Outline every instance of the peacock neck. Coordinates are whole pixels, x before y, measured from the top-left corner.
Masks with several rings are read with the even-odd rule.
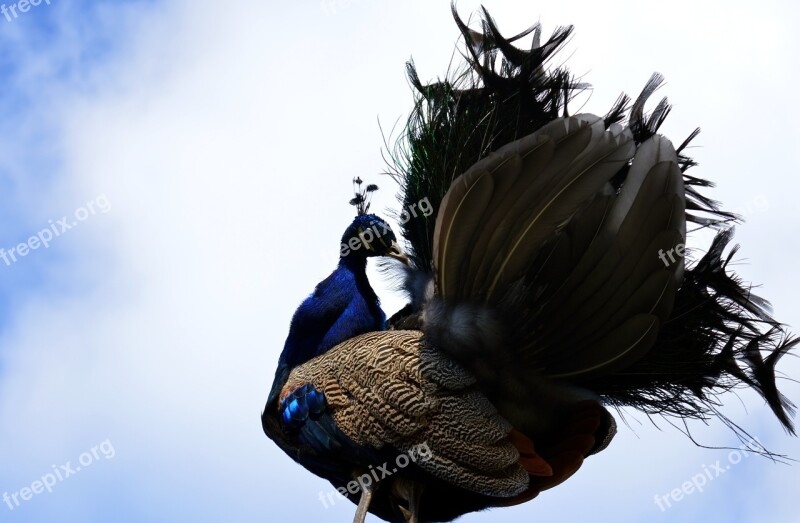
[[[366,272],[367,261],[364,257],[346,256],[341,258],[337,267],[327,278],[318,284],[313,294],[304,301],[294,314],[289,332],[280,361],[288,368],[292,368],[324,353],[335,345],[360,334],[385,328],[385,315],[381,309],[378,297],[370,285]]]
[[[337,268],[334,274],[339,273],[346,276],[342,280],[353,284],[355,292],[361,293],[366,298],[373,298],[377,303],[377,296],[371,287],[366,272],[367,262],[366,258],[349,255],[340,258]],[[352,277],[347,277],[348,274]]]
[[[366,258],[351,255],[340,258],[339,264],[334,274],[338,272],[340,280],[347,287],[347,291],[341,294],[350,299],[345,304],[343,299],[339,304],[342,313],[334,326],[328,333],[319,348],[318,355],[346,340],[366,332],[384,329],[386,317],[381,308],[379,298],[371,286],[366,272],[367,262]]]

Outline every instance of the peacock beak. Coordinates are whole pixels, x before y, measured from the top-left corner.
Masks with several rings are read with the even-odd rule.
[[[410,260],[403,252],[400,248],[396,241],[392,241],[388,254],[386,255],[400,261],[406,265],[410,267]]]

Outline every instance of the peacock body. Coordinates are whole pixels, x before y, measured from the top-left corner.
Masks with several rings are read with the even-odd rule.
[[[466,44],[467,67],[452,78],[424,86],[409,64],[410,79],[419,94],[405,133],[393,157],[404,209],[425,199],[435,212],[410,216],[402,225],[406,254],[402,254],[386,221],[367,213],[370,186],[353,200],[360,213],[344,233],[339,266],[295,312],[262,419],[265,433],[298,463],[331,482],[339,492],[360,505],[355,519],[362,522],[367,510],[387,521],[449,521],[467,512],[522,503],[569,478],[589,456],[607,447],[617,427],[606,407],[632,406],[650,414],[704,419],[715,416],[741,431],[717,411],[717,395],[738,386],[751,386],[760,393],[789,432],[792,405],[777,390],[774,365],[796,343],[770,315],[767,302],[753,295],[727,268],[732,216],[699,192],[711,183],[685,173],[694,163],[682,152],[695,133],[677,148],[657,131],[670,109],[664,99],[647,115],[643,106],[662,80],[656,74],[633,104],[623,95],[607,115],[568,114],[567,105],[574,93],[584,88],[565,70],[545,67],[572,29],[560,29],[542,45],[539,26],[507,39],[484,10],[482,33],[468,28],[453,11]],[[389,268],[401,274],[410,303],[388,322],[364,272],[368,257],[392,257],[404,262]],[[687,223],[719,230],[706,254],[697,261],[686,260]],[[533,32],[532,49],[523,51],[512,44]]]

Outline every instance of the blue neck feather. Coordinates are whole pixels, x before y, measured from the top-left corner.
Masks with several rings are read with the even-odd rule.
[[[390,253],[396,241],[394,234],[385,222],[376,216],[369,214],[359,214],[345,232],[341,241],[341,256],[336,270],[316,286],[315,291],[299,306],[292,319],[289,333],[280,357],[269,402],[276,398],[292,369],[327,351],[336,345],[365,332],[386,330],[386,317],[380,306],[378,297],[370,286],[366,273],[367,258],[373,256],[385,256]]]
[[[381,309],[378,297],[370,286],[366,273],[366,257],[353,253],[341,258],[337,269],[328,277],[317,285],[313,294],[304,301],[294,314],[289,333],[278,365],[291,369],[325,352],[334,346],[357,335],[367,332],[385,329],[386,317]]]

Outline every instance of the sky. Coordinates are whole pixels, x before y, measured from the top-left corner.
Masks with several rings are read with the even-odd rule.
[[[326,509],[317,498],[332,486],[296,465],[263,435],[259,419],[294,308],[336,264],[339,238],[352,219],[350,180],[356,175],[380,186],[372,210],[398,210],[393,182],[383,174],[382,133],[400,127],[412,100],[403,65],[412,57],[425,81],[444,74],[459,36],[446,1],[331,0],[307,2],[173,0],[42,1],[37,5],[1,0],[9,15],[0,14],[0,425],[0,496],[0,522],[169,522],[350,521],[355,507],[342,501]],[[703,130],[691,152],[701,164],[693,173],[719,183],[711,195],[748,219],[737,231],[736,270],[772,301],[778,319],[800,329],[800,306],[795,301],[798,217],[794,192],[800,190],[800,112],[791,97],[799,79],[798,8],[788,0],[676,2],[588,1],[521,3],[510,0],[484,0],[502,29],[513,34],[540,20],[546,31],[572,23],[577,29],[561,59],[595,88],[583,101],[585,111],[604,114],[622,90],[636,95],[654,70],[667,77],[662,91],[675,106],[662,131],[679,142],[699,125]],[[464,516],[463,522],[557,521],[795,523],[798,468],[734,450],[699,448],[664,421],[626,410],[616,440],[566,483],[523,506]],[[758,397],[748,391],[724,397],[724,411],[774,451],[800,460],[800,442],[786,435]],[[739,442],[719,423],[692,426],[697,440],[705,445],[736,448]],[[403,303],[373,269],[370,274],[389,313]],[[800,377],[798,358],[786,358],[779,369],[787,376]],[[782,390],[800,402],[800,385],[783,379]],[[461,0],[457,7],[466,18],[480,3]]]

